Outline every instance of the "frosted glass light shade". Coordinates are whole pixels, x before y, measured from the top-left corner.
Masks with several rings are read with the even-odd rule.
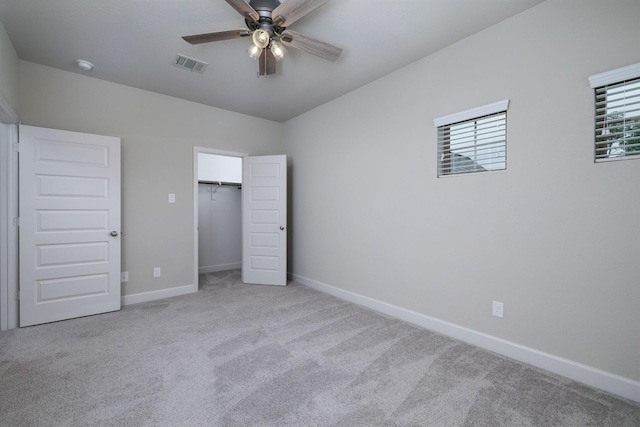
[[[280,61],[285,55],[286,55],[287,51],[283,44],[273,40],[270,48],[272,53],[276,60]]]
[[[270,40],[270,36],[268,32],[264,30],[260,29],[253,31],[253,33],[252,38],[253,42],[257,47],[262,48],[266,48],[268,45]]]
[[[259,47],[252,43],[247,50],[247,52],[251,58],[257,60],[260,56],[263,50],[263,49]]]

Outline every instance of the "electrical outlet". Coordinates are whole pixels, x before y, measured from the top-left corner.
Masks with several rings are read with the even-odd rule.
[[[153,270],[153,277],[157,277],[156,278],[161,276],[161,268],[159,267],[155,267]]]
[[[492,315],[496,317],[503,318],[504,316],[504,306],[503,302],[493,301],[492,310]]]
[[[128,281],[129,279],[128,272],[124,271],[126,272],[121,272],[121,283],[129,282]]]
[[[170,203],[174,203],[176,202],[176,198],[175,194],[171,193],[168,196],[168,202]]]

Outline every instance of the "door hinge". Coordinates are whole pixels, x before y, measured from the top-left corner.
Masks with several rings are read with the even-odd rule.
[[[14,152],[18,152],[18,154],[20,149],[19,147],[19,143],[13,143],[12,146],[13,146],[13,150]]]
[[[20,227],[20,218],[18,217],[14,217],[13,220],[13,225],[16,227]]]

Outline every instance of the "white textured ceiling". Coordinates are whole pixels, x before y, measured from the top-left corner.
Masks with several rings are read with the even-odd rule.
[[[291,29],[343,48],[344,52],[336,62],[330,62],[293,48],[278,66],[275,76],[257,78],[257,65],[245,51],[250,42],[246,38],[191,46],[180,38],[184,35],[245,28],[243,18],[223,0],[0,0],[0,18],[20,58],[31,62],[250,115],[282,122],[303,113],[542,2],[538,0],[332,0],[291,25]],[[203,75],[175,67],[173,62],[177,53],[210,63]],[[74,61],[80,58],[93,62],[95,69],[87,73],[75,68]]]

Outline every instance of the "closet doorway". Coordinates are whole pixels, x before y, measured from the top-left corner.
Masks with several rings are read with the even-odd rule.
[[[194,264],[194,283],[198,283],[201,274],[240,269],[242,264],[242,162],[247,153],[232,152],[198,147],[194,147]]]

